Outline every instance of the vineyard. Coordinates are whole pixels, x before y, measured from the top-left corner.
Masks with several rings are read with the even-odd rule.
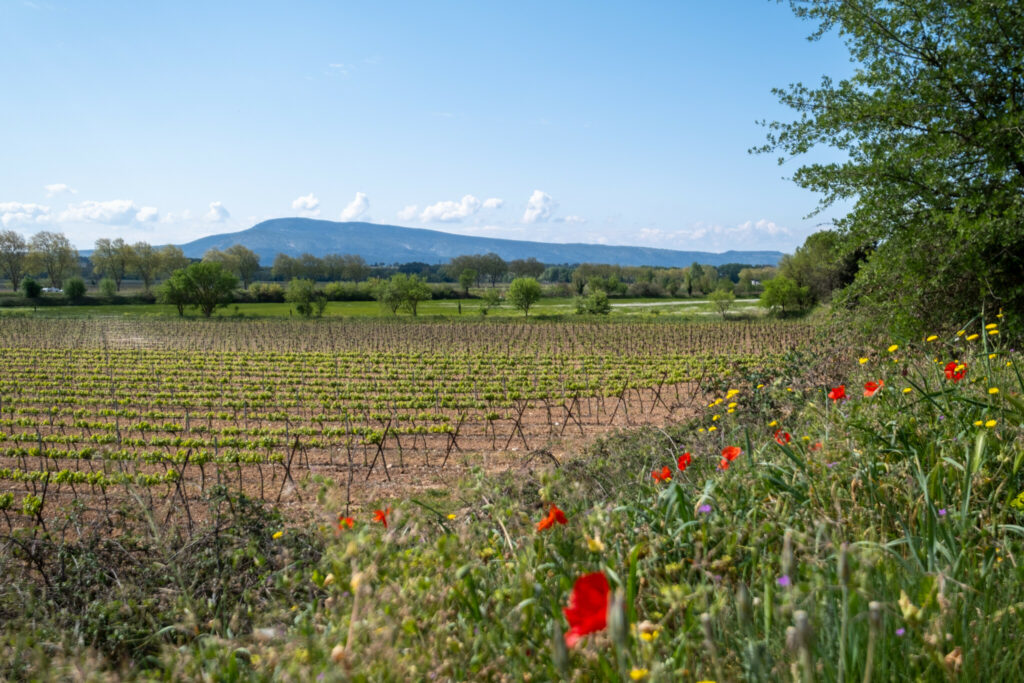
[[[9,525],[32,521],[44,525],[49,514],[72,501],[107,515],[126,494],[143,497],[160,519],[192,526],[202,513],[197,503],[211,485],[223,485],[275,503],[301,502],[297,484],[310,474],[331,478],[345,489],[348,501],[359,503],[441,484],[470,464],[507,467],[558,451],[559,445],[616,428],[642,424],[663,425],[690,416],[715,384],[730,376],[745,377],[775,363],[810,334],[805,325],[776,323],[719,324],[607,323],[553,324],[497,321],[450,323],[237,321],[233,322],[9,319],[0,330],[0,504]]]

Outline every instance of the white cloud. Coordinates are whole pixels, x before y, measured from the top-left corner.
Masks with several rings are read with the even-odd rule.
[[[790,230],[767,219],[760,219],[756,221],[748,220],[733,226],[700,222],[693,224],[690,229],[672,230],[665,230],[654,228],[643,228],[637,234],[639,241],[667,248],[697,248],[710,251],[735,249],[739,250],[762,249],[779,249],[779,237],[792,235]]]
[[[453,201],[442,201],[426,207],[420,215],[421,220],[425,222],[433,221],[450,222],[457,222],[474,214],[481,208],[481,202],[476,197],[467,194],[459,202]]]
[[[301,215],[309,217],[318,216],[320,213],[319,207],[320,203],[311,191],[310,195],[297,197],[292,203],[292,208],[299,211]]]
[[[23,225],[35,225],[48,223],[51,219],[50,207],[32,203],[8,202],[0,202],[0,222],[5,228]]]
[[[66,184],[62,183],[57,183],[43,186],[47,193],[47,197],[52,197],[66,193],[71,194],[75,194],[78,192]]]
[[[70,205],[60,214],[59,221],[64,222],[82,222],[97,223],[109,225],[127,225],[135,221],[141,209],[131,200],[93,201],[89,200],[76,205]]]
[[[399,211],[396,215],[399,220],[404,221],[409,221],[414,219],[418,211],[418,205],[409,205]]]
[[[143,207],[136,213],[135,220],[140,223],[147,222],[152,222],[158,220],[159,214],[157,208],[153,207]]]
[[[341,213],[340,217],[342,221],[352,221],[363,216],[369,210],[369,203],[368,196],[362,192],[357,192],[354,199],[349,203]]]
[[[204,220],[208,222],[217,223],[225,222],[230,216],[229,212],[220,201],[214,201],[209,204],[209,210],[203,217]]]
[[[585,218],[577,215],[570,215],[560,219],[555,219],[559,222],[563,222],[569,224],[582,224],[587,222]]]
[[[550,219],[554,211],[557,207],[557,204],[550,195],[540,190],[535,190],[532,194],[527,203],[527,207],[521,222],[530,223],[544,222]]]
[[[504,200],[499,198],[487,198],[483,203],[483,208],[488,209],[497,209],[501,208],[504,204]]]

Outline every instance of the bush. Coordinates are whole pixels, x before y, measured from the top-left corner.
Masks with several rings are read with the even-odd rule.
[[[274,283],[259,283],[251,286],[248,291],[254,301],[264,303],[283,303],[285,300],[285,290],[281,285]]]
[[[370,301],[375,300],[369,282],[364,282],[360,283],[354,282],[333,282],[327,284],[324,289],[324,294],[329,301]]]
[[[87,290],[84,280],[80,277],[73,277],[65,282],[64,291],[64,295],[69,301],[77,303],[83,299]]]
[[[608,315],[611,310],[611,305],[607,293],[599,289],[584,297],[576,297],[576,314],[603,315]]]
[[[105,277],[99,281],[98,288],[101,295],[111,300],[117,293],[117,283],[111,278]]]
[[[636,282],[628,286],[626,293],[627,297],[646,298],[661,298],[666,296],[666,292],[662,286],[653,282]]]
[[[21,288],[26,298],[33,299],[37,298],[41,295],[42,287],[36,280],[30,277],[25,277],[22,282],[22,286]]]

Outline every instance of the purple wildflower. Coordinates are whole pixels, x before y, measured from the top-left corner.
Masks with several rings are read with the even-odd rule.
[[[947,514],[947,510],[944,508],[940,508],[938,511],[938,515],[941,517],[945,516]]]
[[[710,514],[712,507],[708,504],[703,504],[698,508],[699,512],[706,514]]]
[[[902,637],[905,633],[905,629],[901,627],[897,629],[895,633],[896,633],[897,636]]]
[[[787,587],[791,585],[791,580],[789,576],[784,574],[777,578],[777,584],[783,587]]]

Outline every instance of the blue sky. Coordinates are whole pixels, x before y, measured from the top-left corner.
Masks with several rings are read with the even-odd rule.
[[[0,81],[7,96],[0,110],[0,227],[29,235],[40,229],[63,231],[82,249],[104,236],[160,244],[244,229],[266,218],[302,215],[332,220],[352,219],[514,239],[642,245],[690,250],[791,249],[842,208],[805,220],[818,199],[786,179],[799,164],[746,153],[765,139],[757,120],[793,118],[769,92],[773,86],[849,74],[853,68],[839,39],[807,42],[812,25],[796,20],[786,5],[767,0],[644,2],[115,2],[0,0]]]

